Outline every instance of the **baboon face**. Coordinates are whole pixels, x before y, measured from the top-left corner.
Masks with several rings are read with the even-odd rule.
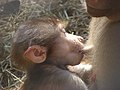
[[[82,41],[82,37],[73,35],[71,34],[69,34],[65,32],[61,32],[61,33],[60,37],[57,38],[53,47],[51,51],[52,51],[50,55],[49,54],[49,58],[52,57],[50,58],[54,58],[54,60],[57,60],[55,61],[61,64],[75,65],[80,63],[81,59],[83,58],[84,52],[83,50],[82,52],[83,46],[84,48]]]

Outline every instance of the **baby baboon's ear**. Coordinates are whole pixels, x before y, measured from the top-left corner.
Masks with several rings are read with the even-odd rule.
[[[26,57],[26,58],[34,63],[41,63],[45,61],[47,56],[47,48],[42,46],[36,45],[35,45],[28,47],[28,48],[24,53],[24,57]]]

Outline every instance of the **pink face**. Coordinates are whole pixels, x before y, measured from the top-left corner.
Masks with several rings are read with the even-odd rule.
[[[55,62],[61,63],[62,64],[71,65],[75,65],[80,63],[84,55],[83,54],[83,50],[82,52],[83,47],[84,47],[82,42],[83,40],[83,38],[79,36],[71,35],[73,34],[68,34],[67,32],[63,31],[61,31],[61,36],[58,38],[57,38],[53,47],[51,57],[54,58]]]

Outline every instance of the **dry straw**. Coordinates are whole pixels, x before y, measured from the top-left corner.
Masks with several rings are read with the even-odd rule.
[[[38,18],[42,16],[52,16],[57,17],[63,20],[68,22],[67,31],[74,34],[81,35],[87,39],[88,31],[88,27],[90,19],[90,17],[86,12],[86,8],[85,10],[84,4],[81,4],[80,0],[66,0],[66,2],[62,3],[61,2],[57,8],[51,8],[50,6],[46,8],[45,5],[42,5],[42,6],[36,3],[23,3],[21,4],[19,12],[15,15],[11,15],[4,17],[3,16],[0,20],[0,90],[2,89],[6,90],[12,88],[11,90],[17,90],[20,86],[21,83],[23,83],[23,81],[25,78],[25,72],[19,70],[15,68],[15,66],[11,63],[10,54],[11,43],[11,39],[15,31],[21,23],[27,20],[35,18]]]

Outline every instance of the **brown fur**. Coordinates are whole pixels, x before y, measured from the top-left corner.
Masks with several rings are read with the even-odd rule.
[[[75,40],[69,38],[66,39],[67,35],[65,31],[61,31],[63,30],[63,27],[59,26],[59,21],[52,19],[48,18],[44,18],[44,19],[37,20],[33,20],[29,22],[27,22],[21,25],[18,30],[15,34],[13,38],[12,55],[14,61],[21,67],[27,70],[27,79],[26,79],[24,84],[21,89],[22,90],[88,90],[87,87],[81,79],[77,76],[69,71],[66,67],[66,65],[70,64],[71,65],[77,64],[82,60],[79,60],[80,58],[82,59],[82,51],[77,51],[80,50],[82,48],[82,44],[80,44],[80,42],[78,38],[74,39]],[[38,56],[41,57],[44,53],[46,56],[45,61],[40,63],[37,63],[30,61],[32,57],[31,55],[31,58],[26,58],[24,52],[30,53],[32,50],[30,51],[26,48],[29,48],[36,45],[40,48],[41,46],[47,48],[46,52],[43,53],[41,49],[38,49],[41,51],[37,54],[35,55],[34,51],[34,56],[33,59]],[[71,55],[77,58],[72,59],[61,54],[62,53],[63,53],[68,56]],[[68,51],[64,53],[64,49]],[[76,46],[80,48],[78,48],[76,50]],[[29,56],[32,54],[26,54]],[[66,45],[67,49],[64,48]],[[41,60],[40,58],[37,60]],[[45,53],[46,53],[48,54],[46,55]]]
[[[92,89],[90,90],[120,90],[120,84],[119,86],[120,80],[119,78],[120,74],[119,70],[120,62],[120,21],[112,21],[105,17],[100,17],[102,18],[93,18],[92,23],[91,21],[90,32],[90,36],[88,42],[88,44],[90,44],[94,45],[93,54],[93,62],[94,72],[96,75],[96,81],[95,81]],[[97,89],[95,88],[96,86],[97,88]]]

